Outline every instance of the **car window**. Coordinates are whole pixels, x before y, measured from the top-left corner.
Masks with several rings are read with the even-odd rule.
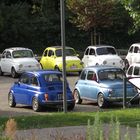
[[[86,72],[87,74],[86,70],[83,70],[80,76],[80,79],[84,80],[86,77]]]
[[[31,85],[35,86],[39,86],[39,84],[37,78],[34,76],[32,76],[30,82]]]
[[[48,51],[47,49],[44,53],[44,56],[47,56]]]
[[[130,53],[134,52],[133,51],[133,46],[131,46],[129,50]]]
[[[102,55],[111,54],[117,54],[115,49],[111,47],[104,47],[102,48],[97,48],[96,51],[98,55]]]
[[[138,53],[139,51],[139,49],[136,45],[134,48],[134,53]]]
[[[20,77],[19,81],[20,83],[29,84],[29,76],[25,74],[24,74]]]
[[[100,71],[98,75],[99,75],[99,79],[102,80],[121,80],[119,79],[123,80],[124,76],[125,76],[123,71],[118,69],[112,69],[114,70],[108,69],[110,70],[104,70]]]
[[[87,80],[90,80],[97,81],[97,77],[95,72],[91,71],[88,71],[87,78]]]
[[[128,75],[132,75],[133,70],[133,66],[131,66],[128,70]]]
[[[19,58],[30,57],[28,58],[34,57],[33,54],[33,52],[29,50],[16,50],[12,52],[13,58]]]
[[[5,58],[6,56],[6,52],[5,50],[2,54],[2,58]]]
[[[89,48],[85,51],[85,55],[88,55],[89,51]]]
[[[135,65],[134,71],[134,75],[140,75],[140,67],[136,66]]]
[[[76,52],[72,49],[70,48],[66,48],[65,51],[65,55],[68,56],[76,56]],[[56,51],[56,55],[57,57],[61,57],[62,55],[62,49],[57,49]]]
[[[90,55],[95,55],[95,50],[91,48],[89,54]]]
[[[54,52],[51,50],[49,50],[48,55],[48,57],[54,56]]]
[[[7,50],[6,57],[7,58],[11,58],[11,53],[8,51]]]
[[[43,77],[44,78],[46,82],[62,82],[62,75],[60,74],[44,74]]]

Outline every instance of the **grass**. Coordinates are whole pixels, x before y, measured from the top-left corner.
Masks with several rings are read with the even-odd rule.
[[[63,112],[59,112],[57,113],[49,113],[46,115],[42,115],[26,116],[22,116],[12,117],[17,123],[17,129],[24,129],[39,128],[58,127],[68,126],[72,126],[87,125],[88,120],[90,120],[90,122],[94,122],[95,116],[98,113],[96,112],[76,112],[78,113],[72,112],[65,113]],[[102,112],[98,112],[100,120],[104,123],[109,123],[111,119],[116,120],[117,117],[117,119],[121,125],[126,125],[132,127],[136,127],[138,123],[139,125],[140,123],[140,109],[136,108],[130,109],[110,110],[111,111]],[[12,118],[6,117],[0,117],[0,125],[1,127],[5,127],[6,122]]]

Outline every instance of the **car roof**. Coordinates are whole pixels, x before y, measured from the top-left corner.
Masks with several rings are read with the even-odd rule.
[[[5,49],[5,51],[9,51],[22,50],[31,50],[31,49],[23,47],[12,47]]]
[[[130,46],[136,45],[140,46],[140,43],[134,43]]]
[[[25,73],[29,74],[33,74],[34,75],[39,76],[43,74],[61,74],[61,72],[60,71],[52,70],[39,70],[35,71],[26,71]]]
[[[105,47],[103,48],[109,47],[114,48],[114,46],[108,45],[95,45],[91,46],[88,46],[88,48],[102,48]]]
[[[121,69],[121,68],[113,66],[101,65],[98,65],[94,66],[90,66],[83,69],[86,70],[84,69],[89,70],[94,70],[99,71],[100,70],[111,69],[109,68],[114,69]]]
[[[51,46],[49,47],[45,48],[47,49],[48,48],[51,49],[49,48],[59,49],[63,47],[61,46]],[[66,46],[64,47],[68,49],[74,49],[72,47]]]
[[[129,66],[140,66],[140,62],[134,62],[136,63],[133,63]]]

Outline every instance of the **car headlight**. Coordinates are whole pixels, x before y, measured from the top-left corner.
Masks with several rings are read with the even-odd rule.
[[[37,63],[36,66],[41,68],[41,65]]]
[[[84,64],[81,60],[80,65],[84,65]]]
[[[104,66],[106,63],[107,65],[107,61],[103,61]]]
[[[108,96],[111,97],[114,91],[112,89],[108,89]]]
[[[23,64],[19,64],[19,65],[20,70],[23,66]]]

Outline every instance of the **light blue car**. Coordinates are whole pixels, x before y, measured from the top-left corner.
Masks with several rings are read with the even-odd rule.
[[[100,108],[105,107],[107,107],[110,103],[115,102],[122,102],[123,100],[123,92],[124,90],[123,79],[125,76],[125,75],[124,71],[120,68],[115,67],[111,66],[101,66],[97,65],[99,66],[95,66],[84,68],[83,71],[82,71],[78,81],[76,82],[75,87],[73,92],[75,100],[75,103],[80,104],[81,104],[83,99],[92,101],[97,102],[97,103]],[[127,82],[127,86],[126,84],[127,90],[127,96],[126,98],[128,101],[134,97],[137,93],[137,91],[135,87],[131,84]],[[137,100],[134,100],[133,103],[137,103],[138,102],[138,98]]]

